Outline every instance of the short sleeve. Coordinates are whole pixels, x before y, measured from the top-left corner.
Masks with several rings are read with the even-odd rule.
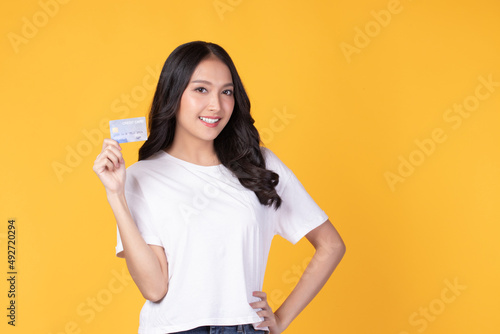
[[[280,181],[276,189],[282,200],[281,206],[273,212],[272,217],[274,229],[274,234],[277,234],[294,244],[296,243],[309,232],[323,223],[328,220],[328,216],[315,202],[291,170],[282,162],[268,149],[264,149],[264,153],[267,168],[274,171],[280,175]]]
[[[141,235],[147,244],[163,246],[159,235],[154,227],[153,215],[152,214],[144,194],[137,179],[132,175],[127,175],[125,186],[125,196],[132,218],[136,224]],[[117,244],[115,249],[117,257],[123,257],[123,246],[119,230],[117,225]]]

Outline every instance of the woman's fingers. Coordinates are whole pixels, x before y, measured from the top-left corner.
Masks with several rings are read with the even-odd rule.
[[[267,300],[267,294],[265,292],[261,291],[254,291],[253,294],[253,296],[260,298],[264,301],[265,300]]]
[[[102,150],[103,150],[108,146],[113,146],[120,150],[121,152],[121,147],[117,141],[110,138],[105,138],[103,141],[103,145]]]
[[[100,174],[106,170],[112,171],[115,169],[115,165],[112,160],[111,160],[107,154],[100,154],[94,163],[94,168],[93,168],[96,173]]]
[[[121,166],[125,163],[121,152],[121,148],[118,143],[114,140],[106,138],[103,143],[103,147],[101,153],[97,157],[94,163],[93,169],[98,175],[102,175],[106,171],[110,172],[114,172],[120,169]]]
[[[113,163],[116,168],[119,168],[121,161],[122,163],[123,158],[121,152],[116,147],[112,146],[107,146],[105,149],[105,156]]]
[[[273,325],[274,314],[267,301],[267,296],[265,292],[261,291],[255,291],[254,290],[253,295],[254,296],[262,299],[259,301],[254,302],[250,303],[251,307],[255,309],[260,308],[261,310],[256,312],[259,316],[264,318],[263,322],[259,324],[259,327],[263,327],[271,325]]]
[[[283,333],[284,329],[279,318],[273,312],[267,301],[267,294],[262,291],[254,291],[253,296],[261,298],[262,300],[250,303],[251,307],[255,309],[259,308],[262,310],[255,312],[261,317],[265,320],[258,324],[257,328],[263,328],[268,327],[270,331],[270,334],[278,334]]]
[[[261,308],[263,309],[267,307],[268,309],[269,307],[269,306],[267,302],[267,295],[265,292],[261,291],[254,291],[253,294],[254,297],[257,297],[261,299],[260,301],[255,301],[257,302],[249,303],[251,304],[253,308]]]
[[[109,171],[113,171],[115,170],[115,166],[112,161],[106,158],[101,158],[100,160],[95,162],[93,170],[99,175],[103,173],[103,172],[107,170]]]
[[[106,189],[107,193],[122,193],[124,188],[125,178],[126,172],[125,163],[119,143],[114,140],[107,138],[105,138],[103,142],[102,150],[94,162],[93,169],[103,184]]]
[[[267,299],[267,294],[263,291],[255,291],[252,293],[254,294],[252,295],[260,298]]]
[[[119,149],[115,145],[111,144],[110,145],[103,147],[103,149],[96,159],[95,164],[99,169],[100,172],[102,172],[102,167],[106,166],[111,171],[121,166],[119,165],[124,163],[123,157]],[[111,164],[107,163],[111,161]]]
[[[250,303],[253,309],[254,308],[259,308],[263,309],[268,306],[268,305],[266,301],[256,301],[258,302],[254,302]]]

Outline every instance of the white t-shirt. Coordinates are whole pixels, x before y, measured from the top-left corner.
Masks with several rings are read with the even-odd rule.
[[[310,231],[327,220],[327,216],[312,199],[292,172],[268,148],[262,148],[267,168],[279,174],[279,183],[276,188],[283,201],[277,212],[273,207],[261,205],[254,192],[242,186],[237,178],[223,165],[211,166],[200,166],[174,157],[162,150],[147,159],[139,161],[127,168],[125,194],[131,214],[147,244],[163,246],[168,262],[169,285],[167,294],[160,302],[146,301],[140,313],[139,334],[162,334],[186,330],[201,326],[224,326],[252,323],[258,330],[257,325],[264,320],[248,303],[261,300],[252,296],[252,291],[262,291],[264,275],[272,239],[277,233],[294,244]],[[118,229],[116,254],[120,253],[123,249]]]

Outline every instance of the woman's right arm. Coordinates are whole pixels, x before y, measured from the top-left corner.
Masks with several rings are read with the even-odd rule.
[[[167,259],[163,247],[154,245],[148,245],[142,237],[131,215],[125,198],[124,189],[126,174],[125,162],[121,153],[121,148],[118,143],[114,140],[106,138],[103,143],[103,149],[96,159],[94,165],[93,170],[98,176],[105,187],[108,201],[111,207],[115,217],[119,231],[123,247],[123,254],[130,274],[136,284],[144,297],[149,300],[155,302],[161,300],[166,294],[168,290],[168,268]]]

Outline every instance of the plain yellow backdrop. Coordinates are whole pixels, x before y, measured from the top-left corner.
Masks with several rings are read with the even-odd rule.
[[[100,182],[92,170],[109,119],[146,116],[163,61],[177,45],[196,39],[220,43],[232,56],[251,99],[253,116],[266,144],[293,170],[311,195],[326,212],[348,245],[346,256],[320,293],[285,333],[365,333],[392,334],[499,333],[500,265],[499,259],[500,185],[500,2],[495,0],[457,1],[390,0],[330,1],[268,1],[258,0],[130,1],[24,0],[4,4],[0,13],[1,171],[0,232],[2,268],[0,291],[1,333],[137,333],[139,313],[144,301],[128,274],[124,260],[115,257],[116,225]],[[273,241],[264,286],[275,308],[292,289],[314,249],[303,239],[295,246],[278,237]],[[8,326],[7,227],[9,218],[16,219],[16,327]],[[142,143],[122,144],[127,167],[137,160],[137,151]]]

